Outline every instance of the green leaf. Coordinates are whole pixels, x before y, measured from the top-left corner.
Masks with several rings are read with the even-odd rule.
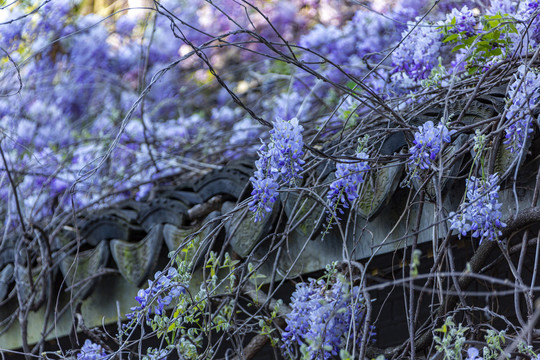
[[[451,52],[455,52],[461,49],[466,48],[466,45],[462,44],[455,46],[451,51]]]
[[[463,41],[464,44],[468,45],[472,45],[476,39],[479,35],[475,35],[473,36],[472,36],[464,40]]]
[[[443,43],[445,43],[456,40],[456,39],[460,37],[459,36],[458,34],[452,34],[448,36],[443,40]]]
[[[350,354],[349,353],[346,349],[340,349],[340,359],[343,360],[350,360],[352,359]]]
[[[514,33],[518,33],[517,29],[514,23],[510,23],[509,25],[508,23],[509,32]]]
[[[489,21],[488,23],[490,27],[490,28],[494,28],[498,26],[499,22],[497,21]]]
[[[492,41],[497,39],[494,36],[494,32],[490,32],[485,34],[484,33],[483,39],[486,39],[483,41]]]
[[[346,85],[349,89],[353,90],[357,85],[357,83],[353,81],[348,81]]]
[[[476,73],[478,69],[478,67],[476,66],[474,66],[468,69],[468,73],[469,75],[473,75],[476,74]]]
[[[489,52],[489,56],[491,57],[492,56],[497,56],[502,55],[502,49],[500,48],[497,48],[493,49],[493,50]]]

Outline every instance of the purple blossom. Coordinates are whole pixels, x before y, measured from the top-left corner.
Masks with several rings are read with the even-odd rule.
[[[286,317],[287,326],[282,335],[283,347],[287,351],[291,351],[293,345],[303,345],[307,346],[312,359],[327,359],[338,354],[348,338],[352,340],[361,338],[360,332],[364,317],[364,303],[358,286],[352,287],[338,279],[334,284],[328,284],[323,280],[316,281],[312,279],[309,284],[303,283],[298,284],[296,289],[291,298],[291,311]]]
[[[484,5],[483,4],[490,1],[489,0],[447,0],[449,1],[440,2],[437,7],[438,7],[437,13],[429,14],[437,16],[441,14],[443,15],[450,12],[453,9],[458,8],[463,6],[467,6],[470,8],[477,8]],[[501,1],[499,0],[492,0],[495,1]]]
[[[305,162],[301,159],[304,154],[303,149],[303,141],[302,134],[303,128],[299,123],[297,118],[286,121],[278,117],[274,123],[274,127],[270,132],[272,142],[269,146],[272,158],[272,167],[276,168],[285,182],[291,184],[297,179],[301,179],[302,166]]]
[[[480,360],[483,358],[479,356],[479,350],[474,347],[470,347],[467,351],[467,358],[464,360]]]
[[[273,209],[271,205],[277,200],[279,185],[276,180],[276,177],[271,176],[269,177],[259,177],[264,175],[261,170],[257,170],[254,177],[250,178],[253,188],[251,195],[253,195],[253,200],[249,203],[250,209],[254,213],[254,222],[261,221],[264,217],[264,212],[269,212]]]
[[[3,25],[0,25],[0,45],[7,50],[15,49],[18,47],[23,34],[23,29],[27,26],[28,18],[23,17],[24,13],[20,8],[15,8],[11,11],[3,8],[0,12],[0,23]]]
[[[433,121],[429,121],[418,127],[418,131],[414,133],[415,138],[413,142],[414,146],[410,149],[409,164],[412,168],[413,176],[417,176],[416,172],[417,168],[424,170],[428,170],[435,159],[436,159],[441,150],[443,143],[449,143],[451,140],[451,133],[446,126],[440,123],[435,127]]]
[[[263,106],[276,118],[293,118],[298,112],[302,105],[304,101],[304,97],[297,92],[291,91],[293,92],[285,92],[265,102]],[[306,106],[304,104],[304,109]]]
[[[125,36],[130,36],[132,33],[136,25],[136,19],[130,16],[128,16],[124,15],[119,17],[115,24],[117,33],[118,33]]]
[[[403,19],[407,21],[411,20],[420,15],[423,8],[425,8],[429,1],[423,0],[403,0],[398,2],[393,9],[393,15],[392,13],[394,19]]]
[[[304,47],[325,56],[331,56],[333,61],[338,61],[340,60],[334,56],[340,56],[341,51],[337,46],[338,40],[343,37],[343,32],[337,26],[325,26],[321,24],[316,24],[307,34],[301,37],[300,42],[300,46]],[[305,55],[306,61],[320,61],[320,58],[314,54],[309,53]]]
[[[79,177],[97,165],[118,131],[120,122],[142,91],[166,65],[192,49],[179,39],[170,38],[170,20],[165,17],[156,17],[156,29],[144,27],[147,32],[136,40],[132,35],[133,30],[144,31],[136,25],[144,19],[143,14],[131,9],[112,23],[95,14],[81,15],[75,0],[55,0],[54,5],[46,4],[30,16],[11,21],[25,14],[30,9],[9,6],[0,13],[0,43],[16,62],[28,59],[21,72],[25,85],[18,96],[0,99],[0,125],[13,140],[13,163],[22,164],[25,157],[49,149],[60,159],[58,163],[43,162],[45,172],[32,161],[21,172],[17,182],[25,216],[34,222],[67,208],[72,196],[63,194]],[[135,195],[121,190],[143,183],[154,171],[163,176],[178,166],[178,153],[187,158],[193,154],[212,157],[220,151],[200,151],[203,146],[229,145],[223,156],[245,156],[247,152],[256,153],[260,128],[253,120],[242,120],[242,110],[227,110],[212,115],[214,122],[208,128],[208,111],[199,107],[200,103],[211,104],[220,95],[202,92],[188,81],[193,74],[191,66],[200,69],[198,57],[193,56],[165,73],[145,97],[145,106],[137,107],[115,150],[91,177],[82,179],[73,195],[76,207],[88,205],[114,191],[117,199]],[[181,6],[176,0],[167,0],[161,4],[182,17],[183,21],[203,30],[202,32],[181,25],[182,31],[190,41],[199,44],[222,32],[237,30],[236,21],[243,26],[253,26],[269,40],[278,38],[264,18],[248,20],[244,7],[231,0],[222,1],[233,21],[208,2],[197,0],[189,7]],[[296,39],[311,16],[300,12],[301,5],[281,0],[279,6],[272,4],[264,5],[264,11],[287,39]],[[294,93],[286,99],[283,95],[267,107],[274,112],[296,113],[303,98]],[[215,65],[221,68],[239,60],[237,52],[224,48],[207,51]],[[2,94],[16,91],[18,86],[13,64],[5,62]],[[279,161],[293,165],[282,170],[279,181],[288,181],[289,173],[299,170],[301,153],[290,153]],[[13,209],[9,187],[4,186],[1,196],[6,199],[0,211],[5,214]],[[273,92],[280,87],[271,81],[267,88]],[[106,201],[91,205],[96,207],[112,201],[110,196]],[[143,54],[148,66],[139,66]],[[143,134],[141,123],[144,109],[145,126]],[[280,144],[286,147],[289,140],[276,144],[276,153]],[[268,63],[257,71],[268,71]],[[202,135],[216,141],[209,144]],[[236,38],[247,40],[247,35]]]
[[[232,149],[225,152],[225,157],[232,159],[236,159],[247,154],[255,153],[257,149],[257,145],[253,145],[253,140],[259,137],[262,131],[262,128],[259,123],[255,122],[252,118],[247,117],[233,123],[235,124],[232,126],[231,135],[228,141],[229,145]]]
[[[421,23],[414,29],[414,24],[410,23],[407,30],[402,32],[402,37],[408,36],[392,54],[393,65],[395,66],[395,71],[403,71],[410,77],[415,80],[421,80],[427,78],[430,74],[433,67],[437,65],[441,47],[442,35],[435,25],[430,25],[426,23]]]
[[[527,137],[533,132],[531,110],[539,105],[540,97],[540,75],[529,69],[524,79],[525,66],[520,66],[514,82],[509,87],[508,92],[508,96],[512,101],[506,113],[506,117],[509,122],[508,126],[505,130],[506,134],[504,143],[511,152],[515,152],[522,149]],[[523,79],[523,82],[518,89],[518,86]]]
[[[140,320],[145,313],[148,317],[153,307],[153,312],[157,315],[162,315],[166,306],[171,304],[174,299],[186,292],[187,286],[178,281],[179,273],[175,268],[169,268],[167,275],[159,271],[154,274],[154,281],[148,280],[149,285],[147,289],[140,289],[135,298],[139,304],[139,306],[131,307],[132,312],[126,315],[128,319],[133,319],[138,312],[137,319]]]
[[[520,3],[517,16],[520,19],[526,22],[528,27],[527,34],[528,45],[534,48],[540,44],[540,15],[538,11],[540,5],[538,0],[527,0]]]
[[[104,349],[99,345],[94,343],[87,339],[81,349],[80,353],[77,354],[77,360],[104,360],[109,358],[106,353]]]
[[[211,119],[220,125],[228,128],[238,120],[242,118],[242,109],[237,107],[233,108],[227,106],[223,106],[218,108],[213,108],[211,112]]]
[[[501,213],[500,209],[502,205],[498,200],[498,193],[500,186],[496,184],[500,181],[497,174],[491,174],[487,180],[477,178],[473,176],[466,181],[466,201],[460,205],[460,211],[457,213],[453,212],[449,214],[449,218],[451,225],[450,229],[459,231],[459,237],[466,235],[470,232],[472,237],[476,238],[480,238],[480,243],[485,239],[492,240],[498,240],[498,236],[502,235],[501,229],[507,225],[501,221]]]
[[[512,14],[516,12],[516,2],[512,0],[492,0],[489,7],[487,10],[487,14],[491,15],[502,14],[500,15]]]
[[[369,56],[370,61],[377,61],[382,58],[379,54],[399,40],[399,32],[395,28],[395,23],[387,18],[360,9],[354,15],[352,19],[340,27],[332,25],[327,26],[320,24],[315,25],[309,32],[301,37],[300,45],[315,53],[307,52],[303,53],[303,60],[311,64],[310,66],[326,77],[335,82],[349,81],[343,73],[334,66],[316,64],[312,62],[321,62],[322,58],[315,54],[321,55],[335,64],[340,65],[344,71],[358,77],[366,74],[365,57]],[[411,19],[401,10],[399,17],[403,22]],[[307,88],[311,91],[312,79],[302,79],[302,84],[309,84]],[[327,87],[323,86],[319,88],[322,93],[318,96],[325,96],[324,92],[329,91]],[[408,15],[412,12],[408,10]]]
[[[455,22],[453,32],[457,32],[460,33],[464,32],[467,36],[471,36],[475,32],[475,28],[477,24],[476,18],[474,16],[471,10],[465,5],[459,10],[453,8],[451,13],[446,15],[446,21],[447,25],[450,25],[454,18]]]
[[[330,189],[327,195],[330,208],[335,209],[340,203],[346,208],[348,209],[347,200],[351,203],[359,196],[358,189],[359,185],[364,182],[364,172],[368,171],[370,168],[369,164],[365,161],[354,161],[348,160],[345,162],[337,163],[335,175],[336,179],[330,185]],[[369,158],[365,152],[357,152],[356,157],[361,160]]]
[[[264,212],[270,212],[272,208],[269,204],[276,201],[279,187],[278,181],[280,176],[285,183],[290,185],[294,184],[295,180],[301,178],[300,172],[303,170],[302,166],[304,162],[301,158],[304,154],[302,149],[303,145],[302,133],[303,128],[295,117],[288,122],[278,117],[273,123],[274,127],[270,132],[271,139],[269,145],[263,144],[258,151],[259,157],[255,164],[257,169],[254,174],[250,179],[253,186],[253,200],[249,203],[250,209],[255,213],[254,220],[259,222],[264,216]]]

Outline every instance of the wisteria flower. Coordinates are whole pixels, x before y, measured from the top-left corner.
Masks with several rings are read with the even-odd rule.
[[[414,135],[415,138],[413,142],[414,146],[409,150],[410,154],[409,159],[410,172],[415,176],[418,176],[417,171],[418,168],[425,170],[429,169],[441,151],[442,144],[451,142],[451,133],[446,126],[440,123],[435,127],[433,121],[429,121],[418,127],[418,131]]]
[[[533,108],[537,107],[540,100],[540,75],[530,70],[524,76],[525,70],[525,66],[520,66],[514,82],[508,87],[508,97],[513,100],[507,110],[506,117],[509,123],[505,131],[505,139],[504,143],[511,152],[519,151],[523,146],[529,134],[533,132],[532,124],[533,120],[531,113]],[[519,85],[523,78],[523,82]]]
[[[348,160],[344,162],[337,163],[335,175],[336,179],[330,185],[330,189],[327,196],[329,207],[335,210],[340,204],[344,207],[348,208],[347,202],[352,203],[355,199],[359,197],[359,185],[363,183],[365,172],[369,171],[370,167],[367,161],[358,161]],[[357,159],[362,160],[367,159],[368,155],[364,152],[358,152],[356,155]]]
[[[507,14],[511,14],[515,13],[516,9],[516,3],[512,0],[500,0],[498,1],[491,1],[490,5],[487,9],[487,14],[490,15],[494,15],[499,14],[503,15]]]
[[[153,312],[157,315],[162,315],[166,306],[171,304],[174,299],[186,292],[187,286],[179,281],[178,280],[179,274],[176,268],[169,268],[167,275],[159,271],[154,274],[154,281],[148,280],[149,285],[147,289],[140,289],[135,298],[139,304],[139,306],[131,307],[132,312],[126,315],[128,319],[132,319],[136,316],[138,320],[145,315],[148,318],[153,306]]]
[[[404,71],[411,79],[418,80],[426,79],[430,74],[433,67],[437,65],[440,52],[440,48],[442,44],[442,35],[436,26],[432,26],[426,23],[421,23],[415,29],[414,24],[410,24],[407,29],[402,33],[402,37],[408,36],[392,54],[393,64],[395,67],[395,71]]]
[[[467,351],[467,358],[464,360],[480,360],[483,358],[479,356],[479,350],[474,347],[470,347]]]
[[[450,229],[459,231],[459,237],[471,232],[471,236],[475,238],[480,238],[480,243],[485,239],[492,240],[498,240],[498,237],[502,235],[501,229],[507,225],[501,221],[501,213],[500,209],[502,205],[498,200],[498,193],[500,186],[496,184],[500,181],[497,174],[491,174],[487,180],[479,178],[473,176],[466,181],[466,201],[460,205],[460,211],[457,213],[453,212],[448,215],[451,223]]]
[[[291,311],[286,317],[287,326],[282,335],[283,347],[287,351],[291,351],[293,345],[306,346],[312,359],[326,359],[339,354],[340,348],[341,350],[349,337],[355,343],[354,339],[360,339],[365,313],[364,303],[358,286],[352,287],[338,279],[334,284],[328,284],[323,280],[316,281],[312,279],[309,284],[303,283],[298,284],[296,291],[292,294]]]
[[[80,351],[77,355],[77,360],[105,360],[111,358],[106,353],[104,349],[99,345],[94,343],[88,339],[87,339],[84,344]]]
[[[280,179],[290,185],[294,185],[296,180],[301,178],[300,172],[303,170],[302,166],[305,162],[301,159],[304,154],[303,149],[303,140],[302,135],[303,127],[299,124],[298,119],[294,118],[289,121],[284,120],[278,117],[273,123],[274,127],[270,132],[270,142],[268,145],[263,143],[258,152],[259,158],[255,164],[257,169],[254,174],[250,179],[253,187],[252,195],[253,199],[249,204],[250,209],[254,214],[254,221],[261,221],[266,212],[270,212],[272,208],[271,204],[277,200]]]
[[[255,162],[256,170],[250,180],[254,189],[251,194],[253,198],[249,205],[251,211],[254,212],[254,221],[256,222],[262,220],[266,212],[270,212],[272,209],[272,204],[277,200],[279,186],[278,182],[279,175],[276,171],[272,169],[272,157],[266,144],[262,144],[258,152],[260,158]]]
[[[302,166],[305,162],[301,159],[304,154],[303,149],[303,141],[302,134],[303,128],[299,123],[297,117],[289,121],[286,121],[278,117],[274,123],[274,127],[270,132],[272,142],[269,146],[272,157],[272,165],[282,177],[285,183],[291,183],[296,179],[301,178],[300,172],[303,170]]]
[[[519,5],[517,13],[517,17],[521,20],[528,24],[526,26],[527,35],[525,41],[527,41],[530,46],[534,48],[540,44],[540,17],[538,13],[538,9],[540,8],[540,3],[536,0],[526,0],[518,3]]]
[[[475,32],[475,28],[477,24],[476,18],[474,16],[472,11],[465,5],[459,10],[453,8],[451,13],[446,15],[446,25],[454,25],[450,33],[464,33],[468,36],[470,36]]]

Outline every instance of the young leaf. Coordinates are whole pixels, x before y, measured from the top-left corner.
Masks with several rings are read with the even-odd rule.
[[[452,34],[448,36],[443,40],[443,43],[445,43],[453,41],[459,38],[459,35],[457,34]]]

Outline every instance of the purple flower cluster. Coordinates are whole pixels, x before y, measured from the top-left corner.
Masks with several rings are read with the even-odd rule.
[[[392,60],[395,67],[395,71],[404,71],[411,79],[418,80],[426,79],[430,74],[433,67],[437,65],[441,47],[442,35],[437,26],[428,24],[424,22],[415,27],[414,24],[409,24],[408,29],[402,32],[402,37],[408,36],[392,54]]]
[[[302,166],[305,162],[301,159],[304,154],[303,149],[303,140],[302,135],[303,127],[299,124],[298,119],[294,118],[290,121],[286,121],[278,117],[274,123],[274,127],[270,132],[272,142],[269,146],[272,160],[272,168],[278,172],[286,183],[293,183],[297,178],[301,178],[300,172],[303,171]]]
[[[341,204],[348,209],[347,200],[351,203],[359,196],[359,185],[364,182],[364,173],[370,170],[370,167],[367,161],[356,161],[348,160],[344,162],[337,163],[335,175],[336,179],[330,185],[330,189],[327,195],[327,199],[329,203],[329,207],[335,210],[338,205]],[[364,152],[358,152],[355,156],[360,160],[368,159],[368,155]],[[343,212],[340,208],[339,212]]]
[[[480,356],[479,357],[479,352],[477,348],[473,347],[470,347],[467,351],[467,358],[464,359],[467,360],[480,360],[484,358]]]
[[[500,229],[504,228],[507,225],[501,221],[501,213],[500,209],[502,205],[498,200],[498,193],[500,186],[496,184],[500,181],[497,174],[491,174],[487,180],[479,178],[473,176],[466,181],[466,201],[460,205],[460,213],[451,212],[449,215],[451,225],[450,229],[459,231],[459,237],[464,236],[471,231],[471,236],[475,238],[480,238],[480,243],[485,239],[492,240],[497,240],[502,233]]]
[[[518,18],[526,22],[528,27],[527,32],[528,43],[533,49],[539,45],[540,45],[540,16],[539,12],[540,4],[538,0],[527,0],[520,3],[518,10]]]
[[[99,345],[94,343],[87,339],[84,344],[80,351],[77,355],[77,360],[105,360],[111,357],[106,354],[104,349]]]
[[[500,0],[498,1],[491,1],[490,5],[487,10],[487,14],[492,15],[500,14],[502,15],[511,14],[515,13],[516,9],[516,3],[512,0]]]
[[[351,339],[354,345],[354,339],[361,339],[361,330],[365,316],[363,299],[357,286],[352,287],[338,279],[334,284],[327,283],[323,280],[316,281],[312,279],[309,283],[301,283],[296,286],[296,290],[292,296],[291,306],[292,310],[286,317],[287,327],[282,334],[283,348],[290,353],[294,345],[306,345],[312,359],[326,359],[339,354],[339,350],[345,346],[347,339]]]
[[[294,118],[289,121],[284,120],[278,117],[273,123],[274,127],[270,132],[270,143],[267,145],[263,143],[259,150],[259,158],[255,164],[257,168],[254,174],[250,179],[253,186],[253,200],[249,203],[250,209],[255,213],[254,218],[256,222],[260,220],[264,217],[264,212],[271,212],[271,205],[277,198],[279,186],[278,182],[281,177],[284,182],[290,185],[294,184],[295,180],[301,178],[300,172],[303,170],[302,166],[305,162],[301,159],[304,153],[303,150],[303,140],[302,135],[303,127],[299,124],[298,119]]]
[[[515,81],[508,87],[508,97],[512,100],[506,114],[509,124],[505,130],[506,134],[504,143],[511,152],[519,151],[523,146],[529,134],[533,132],[532,125],[533,118],[531,115],[531,109],[537,107],[540,100],[540,74],[534,72],[530,70],[524,76],[525,67],[521,66],[518,70]],[[521,86],[519,85],[523,78]]]
[[[399,35],[403,28],[390,19],[400,19],[402,23],[414,19],[425,4],[425,0],[413,1],[406,1],[400,2],[393,7],[384,7],[383,11],[388,17],[362,9],[355,12],[350,21],[344,22],[343,26],[318,24],[312,28],[310,32],[301,37],[299,45],[311,51],[302,54],[302,59],[311,67],[332,81],[340,83],[350,81],[344,72],[359,78],[371,73],[363,82],[376,91],[384,94],[390,91],[385,80],[387,74],[382,70],[375,71],[370,67],[365,65],[369,62],[375,63],[382,60],[385,52],[400,39]],[[314,83],[312,79],[300,73],[295,75],[302,80],[295,82],[295,88],[299,91],[312,91]],[[328,94],[329,85],[318,86],[317,95],[323,97]],[[333,63],[340,66],[340,70],[324,61],[320,56],[324,57]]]
[[[413,142],[414,146],[409,150],[410,154],[408,162],[412,172],[415,173],[418,168],[425,170],[429,169],[434,160],[436,159],[441,150],[443,143],[449,143],[451,140],[451,133],[446,126],[440,123],[435,127],[433,121],[429,121],[418,127],[418,131],[414,135],[415,138]]]
[[[142,198],[152,184],[142,185],[150,180],[158,182],[181,166],[185,159],[218,161],[255,153],[257,148],[252,142],[260,135],[260,127],[253,126],[253,121],[240,121],[243,113],[237,109],[213,115],[211,110],[220,98],[219,91],[206,92],[195,79],[207,82],[211,80],[195,55],[171,69],[168,65],[191,50],[190,46],[170,33],[175,16],[156,16],[155,27],[145,26],[144,11],[132,10],[123,12],[113,19],[93,14],[82,15],[76,0],[55,0],[38,8],[29,3],[6,6],[0,13],[0,43],[6,54],[0,66],[2,73],[0,85],[0,126],[7,135],[5,150],[10,169],[17,170],[17,189],[24,217],[33,222],[42,220],[69,208],[72,197],[75,207],[101,207],[106,196],[109,203],[131,197]],[[270,41],[279,40],[273,25],[288,39],[295,42],[315,15],[298,11],[304,7],[302,0],[261,3],[259,7],[272,21],[272,26],[262,17],[248,17],[244,6],[234,1],[225,0],[215,5],[204,0],[193,0],[187,5],[177,0],[165,0],[159,3],[191,26],[176,22],[177,29],[197,46],[219,34],[238,30],[238,26],[254,27]],[[255,56],[248,51],[237,51],[238,47],[207,47],[206,52],[215,67],[221,69],[243,60],[250,60]],[[6,215],[15,207],[12,193],[4,177],[0,184],[0,214],[3,219],[17,219]],[[249,38],[247,34],[230,35],[228,40],[235,43],[234,36],[248,48],[262,50],[265,46]],[[107,152],[120,130],[120,124],[134,105],[134,110],[118,144],[112,152]],[[18,93],[17,70],[11,61],[7,61],[7,53],[17,63],[26,64],[19,69],[24,85]],[[144,98],[144,106],[136,106],[135,102],[141,93],[158,75]],[[272,92],[282,91],[281,87],[274,84],[268,86]],[[66,192],[78,180],[74,195]],[[4,221],[4,226],[14,227],[14,220]],[[273,111],[281,106],[275,103],[267,106]],[[143,56],[146,60],[143,67],[140,61]],[[209,104],[201,109],[200,103]],[[15,97],[4,96],[17,93]]]
[[[170,305],[175,298],[186,292],[187,286],[181,283],[177,280],[179,276],[177,269],[170,267],[166,275],[160,271],[156,272],[154,276],[154,281],[148,280],[149,285],[147,289],[140,289],[135,298],[139,304],[138,306],[130,308],[132,312],[126,315],[128,319],[132,319],[136,316],[139,321],[145,314],[148,318],[151,310],[151,304],[155,304],[152,311],[157,315],[162,315],[166,306]]]
[[[477,21],[472,12],[466,5],[459,10],[455,8],[452,9],[451,13],[446,15],[446,24],[449,25],[455,20],[452,31],[450,32],[464,33],[468,36],[470,36],[475,32],[475,28],[477,24]]]

